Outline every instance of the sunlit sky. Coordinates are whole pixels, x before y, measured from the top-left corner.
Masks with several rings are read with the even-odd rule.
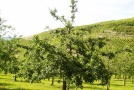
[[[15,28],[17,33],[24,36],[24,37],[45,31],[45,27],[49,25],[50,29],[56,28],[58,27],[62,27],[62,23],[59,22],[54,20],[53,18],[49,13],[49,8],[52,9],[56,8],[58,10],[58,14],[61,15],[65,15],[66,19],[70,17],[70,10],[69,6],[70,4],[70,0],[0,0],[0,17],[1,17],[7,20],[7,23],[11,25]],[[115,20],[121,19],[134,17],[134,0],[78,0],[77,6],[78,10],[77,14],[76,12],[75,26],[82,25],[90,24],[100,22],[102,21]]]

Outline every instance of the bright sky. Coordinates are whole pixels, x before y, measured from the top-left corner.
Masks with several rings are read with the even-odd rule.
[[[45,27],[48,26],[52,29],[54,28],[61,27],[62,27],[62,24],[59,22],[55,21],[51,15],[50,16],[48,8],[52,9],[56,8],[58,10],[58,14],[61,15],[65,15],[67,19],[68,18],[70,17],[70,10],[69,6],[70,4],[70,0],[0,0],[0,17],[2,17],[7,20],[8,20],[7,23],[11,25],[15,28],[16,28],[16,32],[21,35],[26,36],[32,35],[38,33],[45,31]],[[76,13],[75,25],[77,26],[80,25],[90,24],[103,21],[114,20],[126,18],[134,17],[134,0],[78,0],[77,7],[78,9],[78,13]]]

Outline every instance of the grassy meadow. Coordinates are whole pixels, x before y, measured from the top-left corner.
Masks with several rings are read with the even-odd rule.
[[[42,80],[41,83],[34,83],[30,84],[29,82],[22,82],[24,81],[20,78],[18,78],[16,82],[14,81],[13,76],[12,74],[8,74],[5,76],[4,74],[0,74],[0,90],[62,90],[62,82],[60,83],[58,83],[58,79],[55,79],[54,86],[51,86],[51,78],[50,80],[46,79],[47,80]],[[116,79],[113,77],[111,81],[111,83],[110,90],[134,90],[134,84],[132,84],[131,79],[127,79],[127,81],[126,86],[123,86],[123,79]],[[106,88],[106,86],[99,85],[100,83],[99,81],[95,81],[93,84],[87,83],[84,82],[83,85],[83,89],[78,88],[80,89],[77,89],[78,90],[105,90]],[[70,88],[70,90],[76,90],[75,84],[74,86],[73,83]]]

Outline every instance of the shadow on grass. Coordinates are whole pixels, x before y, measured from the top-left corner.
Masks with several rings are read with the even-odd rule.
[[[121,84],[111,84],[111,86],[124,86]]]
[[[115,81],[123,81],[123,79],[112,79]]]
[[[13,90],[33,90],[31,89],[27,89],[21,88],[17,88]],[[5,90],[6,90],[6,89],[5,88]],[[9,89],[8,88],[8,90],[9,90]]]
[[[0,86],[0,90],[30,90],[32,89],[28,89],[20,88],[10,89],[2,87],[3,86]]]
[[[88,86],[83,86],[83,89],[81,90],[105,90],[105,88],[102,88],[104,86],[97,84],[89,84],[89,86],[87,85]],[[70,90],[72,89],[76,89],[76,86],[72,86],[71,85]],[[102,86],[102,87],[98,87],[101,86]]]
[[[0,86],[10,86],[11,84],[4,83],[0,83]]]
[[[4,87],[6,86],[10,86],[11,84],[4,83],[0,83],[0,90],[9,90]]]
[[[10,88],[4,88],[7,86],[12,86],[12,84],[4,83],[0,83],[0,90],[10,90]],[[18,88],[13,89],[16,90],[30,90],[30,89]]]
[[[95,87],[87,87],[83,89],[92,90],[106,90],[101,88]]]
[[[85,86],[84,86],[82,90],[106,90],[98,87]],[[73,89],[77,88],[75,87],[70,87],[70,90]]]

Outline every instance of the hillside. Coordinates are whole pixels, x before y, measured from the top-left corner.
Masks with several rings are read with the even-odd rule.
[[[112,46],[116,48],[117,49],[121,49],[125,47],[131,47],[132,50],[134,50],[134,18],[129,18],[127,19],[115,20],[103,22],[101,22],[93,24],[80,26],[75,26],[74,30],[75,29],[78,32],[82,32],[87,33],[85,32],[90,32],[90,34],[88,34],[92,37],[105,37],[109,39],[110,39],[106,46]],[[49,31],[43,32],[35,35],[38,35],[41,39],[48,38],[49,38],[50,43],[56,45],[60,42],[59,41],[58,38],[53,38],[54,34],[50,32],[54,31],[55,30],[51,30]],[[32,36],[26,37],[21,41],[23,45],[28,45],[30,44],[29,40],[30,42],[34,36],[33,34]],[[23,49],[22,52],[24,54],[25,51]],[[21,58],[23,58],[23,54],[22,56],[21,54]]]
[[[128,19],[115,20],[103,22],[101,22],[93,24],[80,26],[75,26],[74,30],[75,29],[78,32],[82,32],[87,33],[85,32],[90,32],[90,34],[88,34],[92,37],[105,37],[110,39],[110,43],[114,46],[116,46],[116,48],[121,48],[122,46],[122,48],[126,46],[131,46],[134,50],[134,18],[126,18]],[[35,35],[37,35],[42,39],[44,39],[46,37],[50,39],[51,40],[49,41],[54,41],[55,45],[58,43],[58,38],[55,39],[57,40],[52,40],[54,35],[53,33],[50,33],[55,30],[51,30],[49,31],[42,32],[38,34]],[[33,35],[31,36],[25,37],[23,42],[21,43],[28,45],[29,40],[33,40],[31,39],[35,36]],[[54,42],[50,42],[52,43]]]
[[[110,39],[106,46],[112,46],[116,48],[117,49],[121,49],[125,47],[131,47],[132,50],[134,50],[134,18],[129,18],[127,19],[115,20],[103,22],[101,22],[93,24],[80,26],[75,26],[74,30],[75,29],[78,32],[84,32],[82,33],[90,32],[89,36],[90,35],[92,37],[105,37],[109,39]],[[50,43],[56,45],[60,42],[59,41],[58,38],[53,39],[54,34],[50,32],[55,31],[53,30],[49,30],[51,31],[42,32],[38,34],[35,35],[38,35],[41,39],[48,38],[49,38]],[[25,40],[21,42],[25,45],[29,45],[30,44],[29,40],[30,42],[34,36],[33,34],[32,36],[26,37],[23,39]],[[23,50],[22,50],[23,52],[22,51],[23,55],[25,51]],[[21,57],[22,58],[23,58],[22,54]]]
[[[107,36],[111,38],[112,37],[113,39],[113,37],[128,38],[134,38],[134,18],[129,18],[127,19],[115,20],[103,22],[101,22],[93,24],[80,26],[75,26],[75,29],[78,29],[86,31],[91,32],[91,35],[94,36]],[[40,36],[40,38],[49,37],[51,37],[50,32],[51,31],[45,31],[47,32],[43,32],[38,34],[36,34]],[[29,37],[25,37],[24,39],[32,39],[32,38],[30,35]]]

